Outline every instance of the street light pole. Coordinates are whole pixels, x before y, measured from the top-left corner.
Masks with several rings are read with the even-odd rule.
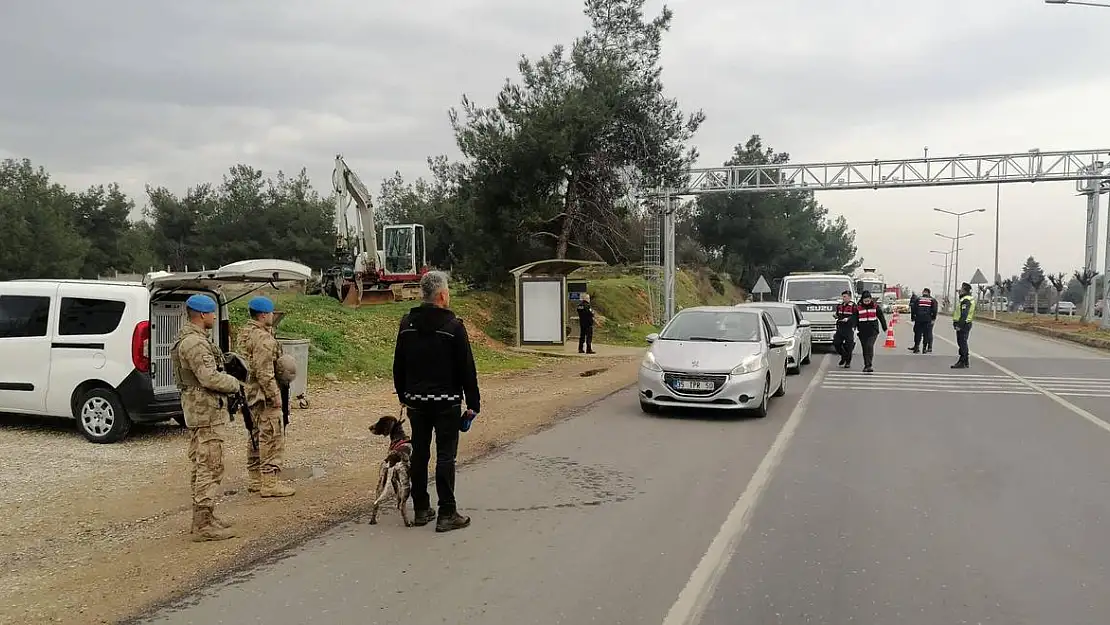
[[[948,251],[936,250],[930,250],[930,253],[939,254],[944,257],[944,264],[935,266],[942,266],[944,270],[943,275],[943,283],[940,291],[946,298],[949,289],[950,257],[955,253],[954,244]],[[953,245],[955,242],[953,239]]]
[[[995,227],[994,258],[994,266],[993,285],[991,291],[991,298],[990,307],[992,315],[992,319],[997,319],[997,307],[994,300],[998,297],[998,292],[1001,280],[999,269],[999,240],[1000,218],[1000,194],[1001,186],[999,183],[996,187],[996,204]]]
[[[964,236],[961,236],[961,218],[966,215],[981,212],[985,212],[985,209],[974,209],[966,211],[958,212],[949,211],[944,209],[934,208],[934,211],[950,215],[955,216],[957,221],[956,234],[954,238],[949,237],[953,242],[953,246],[955,250],[955,256],[953,278],[954,285],[958,283],[959,271],[959,254],[958,241]],[[956,299],[958,299],[958,290],[957,295]]]
[[[1073,5],[1088,6],[1106,8],[1110,8],[1110,4],[1104,3],[1099,3],[1076,0],[1044,0],[1045,4],[1068,5]]]

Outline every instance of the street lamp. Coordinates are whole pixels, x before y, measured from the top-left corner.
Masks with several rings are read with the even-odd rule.
[[[1110,8],[1110,4],[1104,3],[1087,2],[1076,0],[1044,0],[1046,4],[1063,5],[1067,4],[1072,5],[1090,6],[1106,8]]]
[[[953,240],[953,247],[955,250],[955,255],[953,279],[954,284],[958,278],[959,272],[959,249],[956,249],[958,245],[958,241],[962,238],[960,234],[961,230],[961,218],[966,215],[974,213],[980,213],[985,212],[985,209],[975,209],[959,212],[950,211],[934,207],[934,211],[950,215],[955,216],[957,224],[956,231],[956,236]]]
[[[935,265],[944,267],[943,282],[941,293],[948,293],[949,284],[950,256],[956,251],[951,249],[947,251],[937,250],[930,250],[930,253],[939,254],[944,257],[944,265]]]
[[[959,300],[958,291],[959,251],[963,249],[958,247],[960,240],[974,235],[974,233],[970,233],[954,236],[947,235],[937,232],[934,235],[947,239],[951,242],[951,252],[954,256],[954,260],[952,264],[952,268],[950,275],[956,294],[956,300]]]

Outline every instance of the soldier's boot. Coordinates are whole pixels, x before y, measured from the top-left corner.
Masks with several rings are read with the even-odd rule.
[[[261,476],[262,481],[260,493],[261,497],[286,497],[294,495],[296,491],[293,487],[286,483],[278,480],[276,471],[273,473],[263,473]]]
[[[235,537],[235,533],[229,529],[216,526],[213,522],[212,509],[194,506],[191,539],[194,542],[218,541],[229,539]]]
[[[248,473],[248,488],[247,486],[248,493],[257,493],[261,491],[262,487],[262,476],[260,471],[254,470],[249,470]]]
[[[211,516],[212,524],[216,527],[222,529],[229,529],[233,527],[232,523],[216,515],[213,510]]]

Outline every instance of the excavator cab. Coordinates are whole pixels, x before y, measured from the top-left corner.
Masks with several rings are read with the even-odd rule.
[[[387,278],[396,278],[400,280],[418,280],[423,273],[426,266],[426,255],[424,226],[419,224],[383,225],[384,271]]]

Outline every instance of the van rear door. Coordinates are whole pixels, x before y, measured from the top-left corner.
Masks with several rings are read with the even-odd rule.
[[[229,285],[261,285],[269,283],[304,282],[312,278],[311,268],[302,264],[279,259],[253,259],[235,262],[210,271],[176,273],[160,272],[149,274],[143,280],[152,293],[151,310],[152,339],[151,343],[152,375],[155,394],[176,393],[169,352],[184,320],[184,299],[189,293],[204,292],[220,293]],[[220,339],[220,335],[228,336],[226,309],[221,309],[218,324],[211,337],[225,349],[230,349]],[[220,296],[221,307],[225,303]]]
[[[56,298],[58,284],[16,284],[0,285],[0,411],[39,414],[45,413],[51,363],[52,329],[56,324],[58,309]]]

